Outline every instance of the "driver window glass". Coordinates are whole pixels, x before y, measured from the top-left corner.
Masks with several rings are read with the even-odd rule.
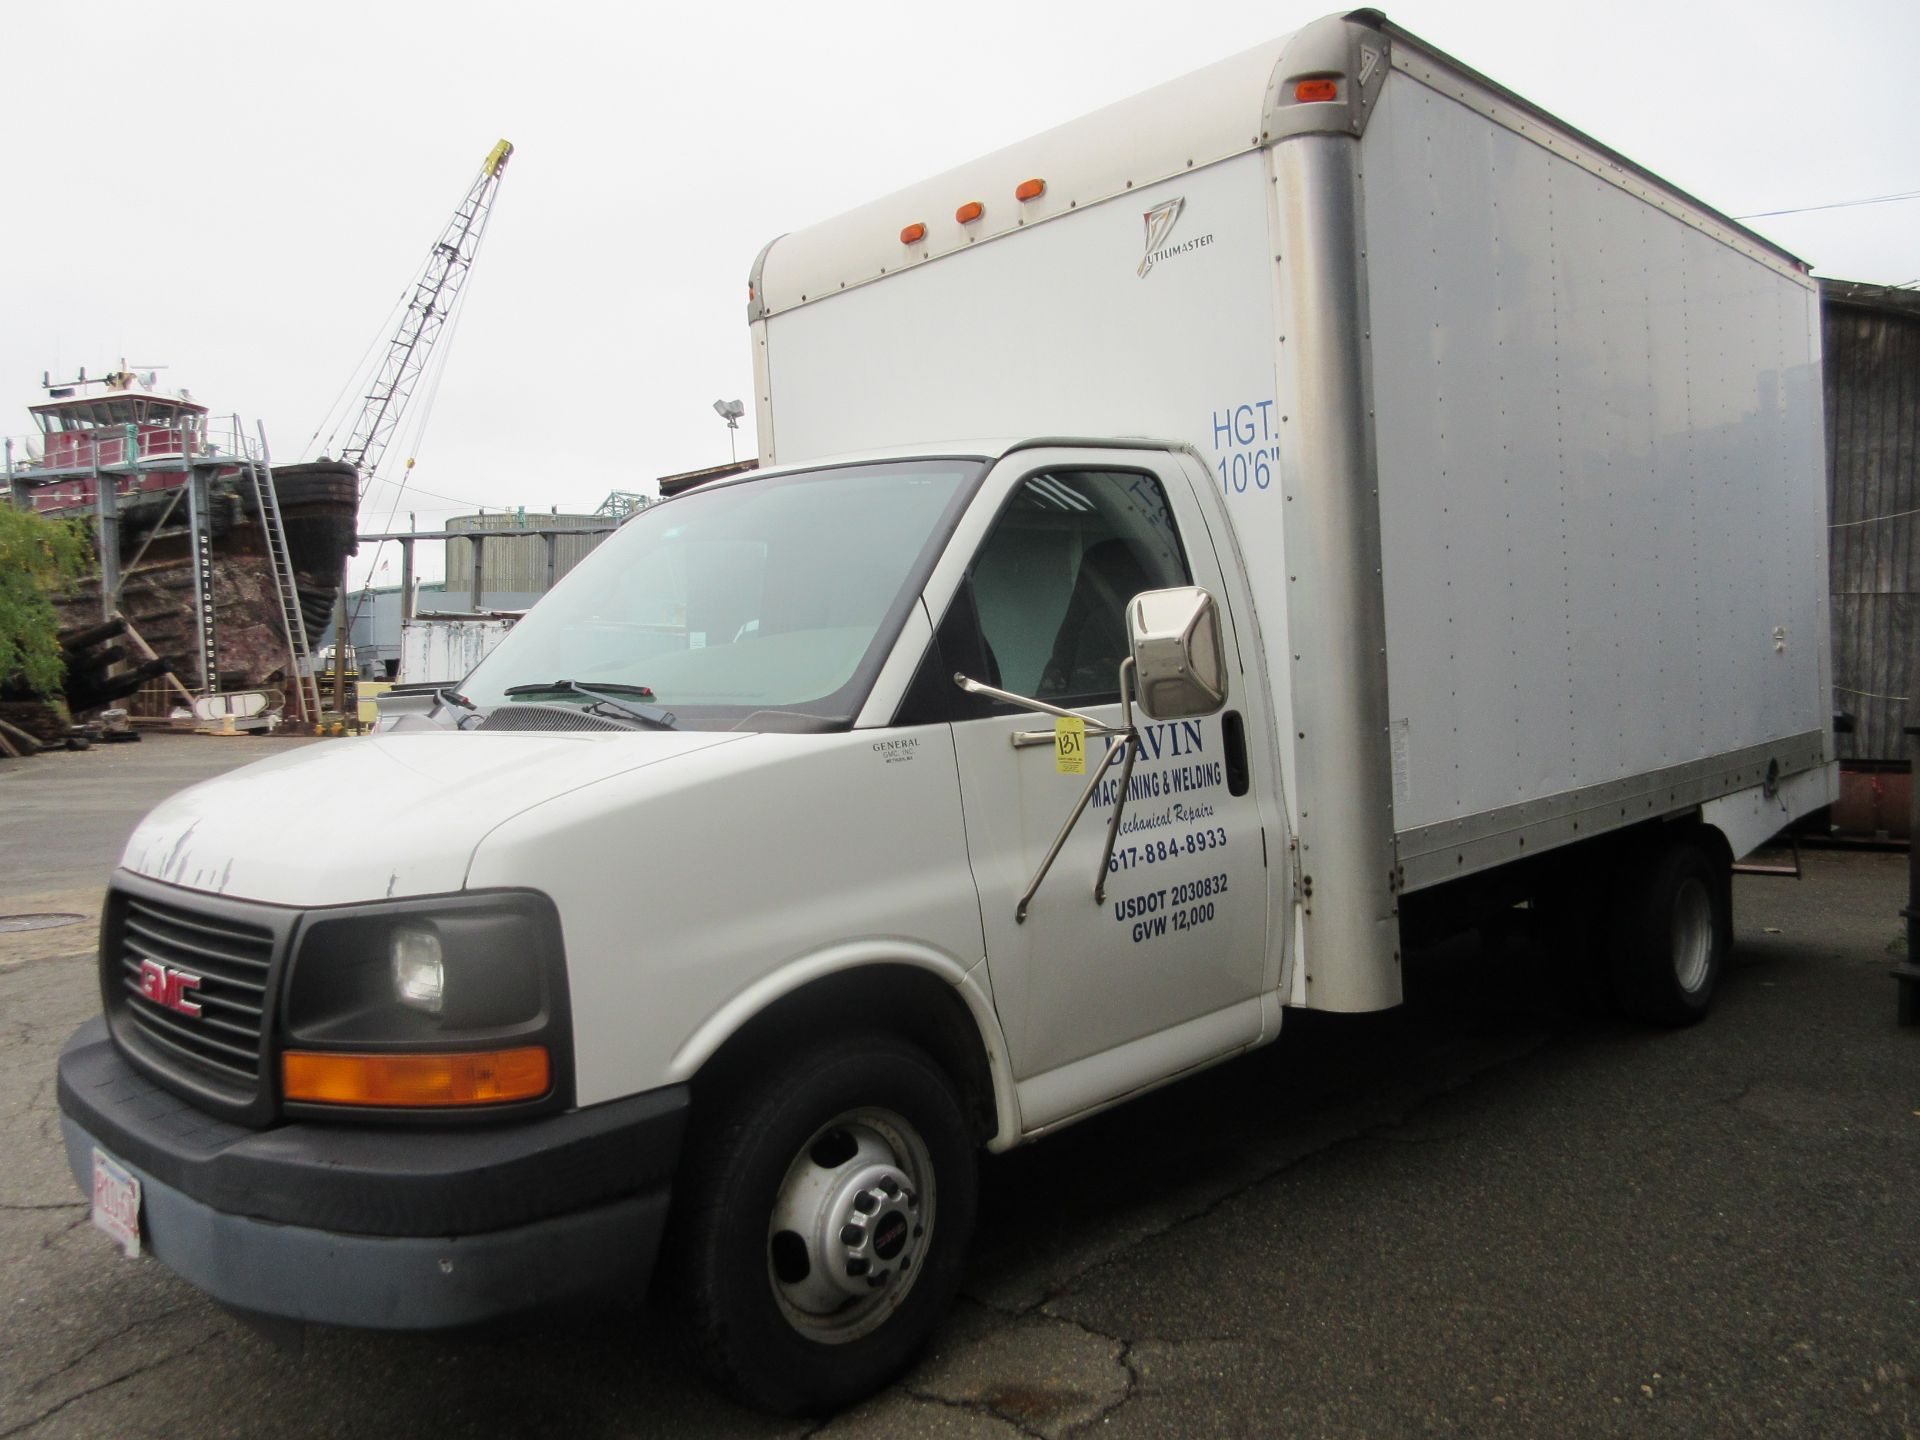
[[[1128,654],[1125,607],[1135,593],[1191,583],[1163,486],[1146,473],[1072,471],[1032,476],[1020,486],[983,545],[971,573],[989,683],[1020,694],[1055,702],[1099,703],[1118,699],[1118,667]]]

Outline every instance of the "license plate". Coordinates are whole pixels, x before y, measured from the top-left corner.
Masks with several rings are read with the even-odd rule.
[[[139,1179],[97,1147],[92,1150],[93,1168],[93,1199],[91,1217],[93,1225],[114,1239],[128,1257],[138,1257],[141,1252],[140,1223],[141,1186]]]

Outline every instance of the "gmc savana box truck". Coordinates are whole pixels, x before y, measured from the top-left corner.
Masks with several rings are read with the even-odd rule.
[[[441,1327],[670,1273],[713,1370],[763,1405],[811,1410],[860,1396],[903,1366],[954,1294],[974,1213],[977,1150],[1001,1151],[1281,1035],[1287,1008],[1370,1012],[1400,1000],[1403,941],[1529,902],[1557,938],[1548,956],[1634,1014],[1678,1025],[1707,1009],[1730,941],[1730,862],[1832,796],[1817,295],[1800,262],[1367,11],[1331,19],[765,247],[751,273],[761,470],[644,511],[559,585],[457,686],[368,739],[301,750],[182,792],[140,824],[112,881],[101,937],[104,1015],[79,1031],[59,1062],[65,1143],[100,1224],[235,1308],[306,1322]]]

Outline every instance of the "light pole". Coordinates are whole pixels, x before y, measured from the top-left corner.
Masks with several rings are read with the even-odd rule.
[[[730,459],[731,463],[737,463],[737,452],[735,444],[735,436],[739,427],[739,420],[744,414],[744,403],[740,400],[716,400],[713,404],[714,411],[726,421],[729,431]]]

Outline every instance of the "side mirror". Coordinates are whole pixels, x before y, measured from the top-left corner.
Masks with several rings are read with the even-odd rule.
[[[1196,718],[1217,712],[1226,702],[1228,691],[1217,602],[1209,592],[1197,586],[1138,593],[1128,604],[1127,621],[1139,705],[1149,718],[1160,721]]]

